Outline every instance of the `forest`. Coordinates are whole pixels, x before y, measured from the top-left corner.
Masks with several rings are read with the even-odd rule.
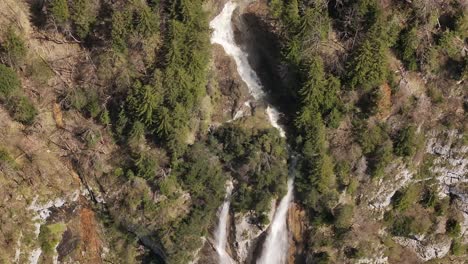
[[[231,201],[232,224],[241,216],[248,215],[248,223],[263,231],[268,230],[275,201],[284,196],[290,171],[294,172],[294,203],[303,213],[300,238],[293,247],[295,263],[348,263],[383,253],[390,263],[402,263],[406,250],[392,238],[412,239],[416,236],[449,239],[449,249],[444,263],[462,260],[468,253],[463,214],[458,208],[459,194],[439,195],[441,187],[434,168],[443,163],[466,177],[466,151],[461,151],[455,165],[426,150],[437,127],[446,141],[452,131],[461,131],[461,136],[450,144],[452,148],[467,146],[468,6],[464,1],[290,0],[251,1],[242,7],[249,11],[249,4],[265,7],[251,10],[262,22],[258,27],[273,36],[278,49],[269,51],[278,65],[264,66],[283,79],[276,87],[266,87],[271,103],[283,113],[280,121],[288,133],[286,139],[263,119],[261,103],[248,115],[238,119],[216,117],[226,97],[240,105],[233,95],[223,94],[223,90],[233,90],[235,85],[223,89],[217,75],[236,76],[215,67],[216,50],[210,42],[212,30],[208,24],[221,9],[225,1],[196,0],[45,0],[28,3],[32,33],[15,23],[0,27],[0,106],[12,120],[23,127],[24,137],[46,130],[45,112],[52,112],[57,126],[49,134],[62,133],[60,145],[69,149],[59,157],[72,167],[88,196],[86,206],[93,210],[101,227],[100,236],[113,251],[108,263],[189,263],[208,242],[217,223],[217,213],[225,198],[227,181],[232,179],[234,186]],[[51,259],[67,229],[62,223],[48,223],[40,227],[37,241],[42,249],[41,264]],[[56,62],[37,52],[32,35],[44,42],[73,46],[78,58],[68,66],[56,67]],[[0,142],[0,184],[6,175],[23,175],[26,167],[11,153],[12,146]],[[370,195],[388,181],[398,187],[389,198],[389,204],[379,217],[367,207],[374,202]],[[0,229],[10,241],[22,240],[18,230]],[[410,170],[411,180],[399,185],[392,180]],[[0,263],[8,263],[9,251],[0,249]],[[230,231],[231,251],[235,251],[235,231]],[[412,83],[417,78],[415,92],[401,83]],[[291,170],[292,152],[297,155],[297,165]],[[24,164],[34,164],[34,158]]]

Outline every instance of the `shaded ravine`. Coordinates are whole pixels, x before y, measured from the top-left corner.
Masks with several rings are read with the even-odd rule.
[[[235,42],[232,20],[233,11],[238,7],[236,3],[232,1],[228,1],[219,15],[210,22],[210,27],[214,30],[211,39],[211,43],[221,45],[229,56],[233,58],[236,64],[238,72],[241,78],[246,84],[252,97],[257,101],[265,101],[265,92],[258,76],[249,63],[248,58],[248,54],[241,49]],[[289,206],[293,198],[293,192],[294,178],[289,177],[287,187],[287,194],[282,199],[276,211],[269,229],[258,263],[285,263],[288,250],[288,231],[286,221]],[[227,215],[224,219],[222,212],[226,209],[226,215],[229,210],[229,203],[225,202],[221,210],[220,218],[218,226],[219,233],[216,233],[216,249],[222,264],[232,262],[225,262],[227,253],[225,249],[227,242],[226,227]],[[282,137],[286,136],[284,129],[278,122],[280,113],[275,107],[268,105],[265,111],[272,126],[277,129]],[[237,113],[236,116],[241,117],[243,113]]]

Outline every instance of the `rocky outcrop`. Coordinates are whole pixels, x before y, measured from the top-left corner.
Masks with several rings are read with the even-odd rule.
[[[304,263],[304,245],[306,226],[305,227],[306,219],[306,215],[304,210],[298,204],[293,202],[290,206],[289,209],[287,221],[288,228],[290,232],[288,260],[288,263]]]
[[[446,237],[440,238],[434,241],[428,241],[402,237],[394,237],[394,241],[401,245],[401,246],[409,248],[416,253],[421,260],[426,261],[437,258],[441,258],[447,255],[450,249],[451,243],[451,239]]]
[[[389,175],[394,174],[395,176],[391,181],[380,180],[375,187],[374,187],[369,190],[377,190],[370,193],[370,201],[369,205],[371,209],[382,210],[389,206],[391,202],[391,199],[397,191],[408,184],[414,174],[408,170],[403,164],[396,164],[391,166],[388,170]]]
[[[455,130],[452,130],[444,133],[438,133],[437,131],[433,131],[430,135],[427,146],[426,151],[435,156],[434,164],[432,167],[432,172],[440,184],[439,194],[442,198],[456,190],[456,186],[459,184],[468,182],[468,145],[462,144],[463,138],[463,134]],[[467,199],[462,202],[466,203]]]
[[[214,103],[215,107],[213,114],[213,120],[214,124],[219,124],[235,118],[237,112],[248,112],[248,107],[246,103],[250,97],[246,84],[244,83],[237,72],[235,63],[233,59],[226,55],[222,47],[218,45],[213,45],[213,61],[214,79],[208,87],[208,92],[211,97],[215,99]]]

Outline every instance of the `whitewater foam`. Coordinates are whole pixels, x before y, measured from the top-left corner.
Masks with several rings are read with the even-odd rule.
[[[227,224],[229,215],[230,199],[231,193],[233,188],[233,184],[230,180],[226,185],[226,194],[225,199],[221,208],[219,215],[219,221],[218,226],[215,233],[215,239],[216,243],[215,247],[219,257],[220,264],[230,264],[234,263],[234,262],[226,251],[227,239],[227,231],[228,227]]]

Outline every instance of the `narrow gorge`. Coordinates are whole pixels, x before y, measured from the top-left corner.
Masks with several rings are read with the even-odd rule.
[[[279,117],[280,113],[266,101],[265,91],[258,76],[250,65],[247,52],[242,50],[236,42],[235,39],[232,21],[234,11],[240,6],[232,1],[228,1],[224,6],[220,14],[215,17],[210,23],[210,26],[213,30],[211,41],[212,43],[221,45],[228,56],[232,57],[235,61],[239,75],[246,84],[255,102],[246,101],[246,104],[254,103],[267,105],[265,111],[271,125],[278,130],[282,137],[286,136],[285,131],[279,123]],[[261,255],[257,263],[267,264],[272,263],[286,263],[288,248],[288,230],[286,222],[289,206],[293,196],[293,177],[289,176],[286,195],[282,198],[276,210],[271,224],[268,228],[266,237]],[[227,235],[226,229],[227,213],[229,210],[229,202],[225,201],[220,211],[218,228],[215,236],[217,243],[216,249],[219,255],[220,263],[225,264],[232,263],[232,259],[227,254],[225,250]],[[236,113],[233,120],[241,117],[245,114],[241,112]],[[231,193],[230,186],[227,193]],[[292,170],[296,169],[293,166]]]

